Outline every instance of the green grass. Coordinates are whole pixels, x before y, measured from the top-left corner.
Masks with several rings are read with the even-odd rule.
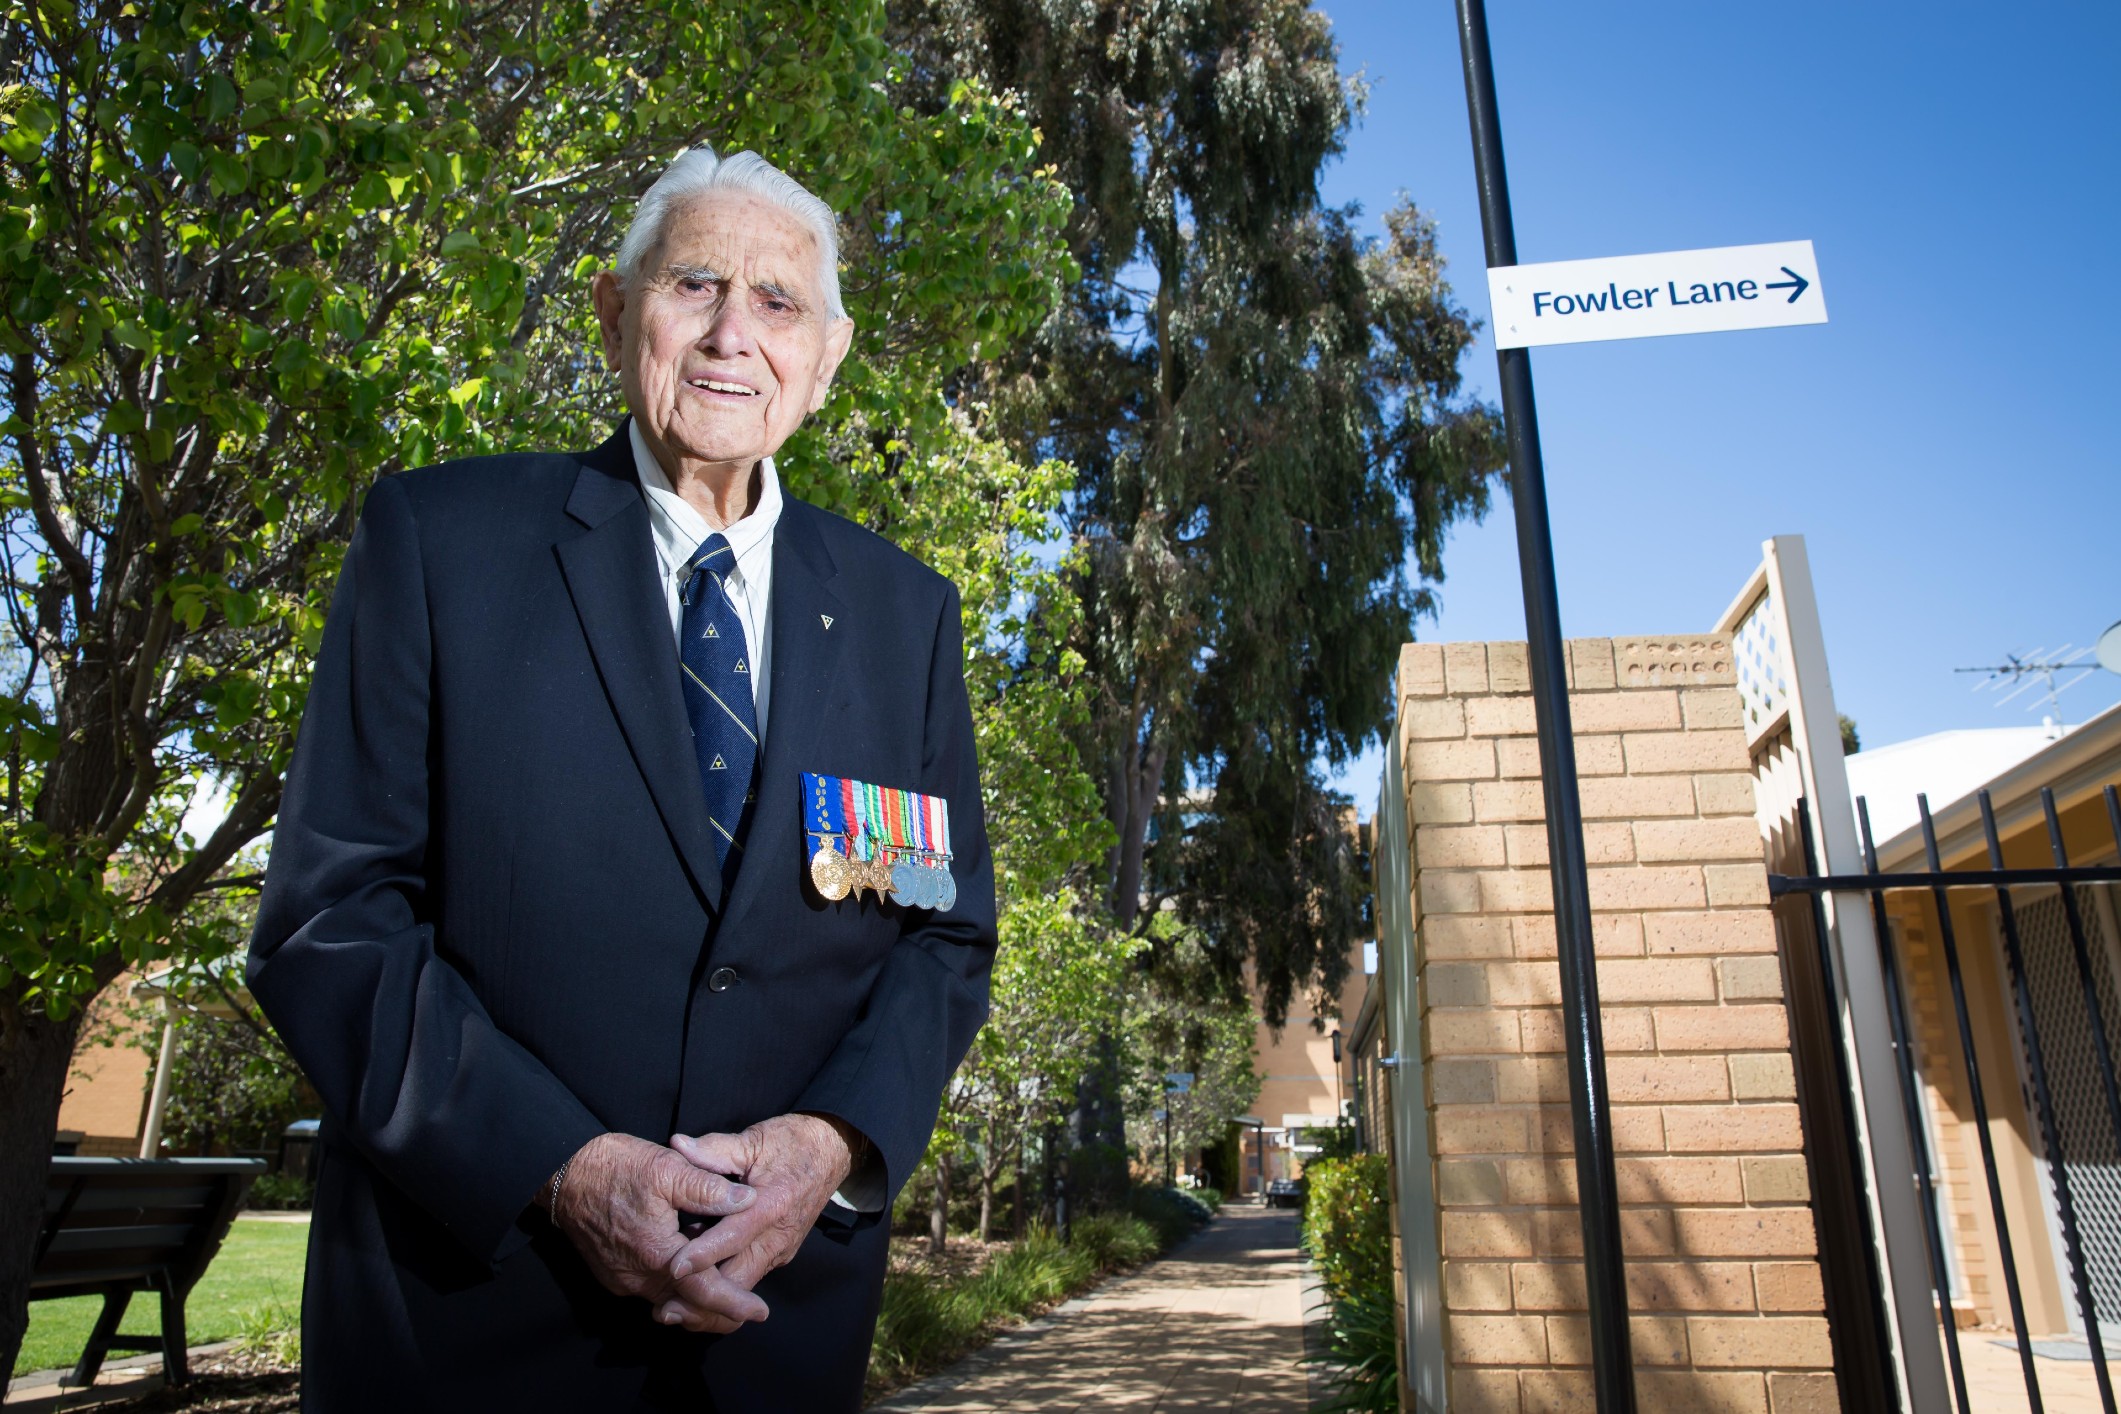
[[[198,1345],[247,1335],[256,1338],[269,1328],[293,1328],[298,1318],[309,1228],[306,1223],[239,1220],[186,1303],[188,1343]],[[13,1368],[14,1377],[35,1370],[71,1367],[82,1352],[103,1302],[94,1296],[32,1302],[27,1333]],[[124,1333],[158,1334],[160,1303],[152,1293],[135,1294],[120,1329]]]

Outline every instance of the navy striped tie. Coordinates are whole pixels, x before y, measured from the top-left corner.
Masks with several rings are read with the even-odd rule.
[[[725,885],[734,879],[749,818],[759,746],[749,650],[740,617],[723,583],[735,560],[725,536],[716,532],[703,541],[689,562],[690,572],[681,593],[683,608],[680,641],[686,704],[716,849]]]

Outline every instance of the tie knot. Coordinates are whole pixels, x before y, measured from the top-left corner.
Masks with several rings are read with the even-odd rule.
[[[726,573],[729,561],[734,561],[730,545],[722,533],[716,532],[711,534],[702,541],[688,562],[688,572],[695,572],[703,568],[713,569],[717,573]]]
[[[684,580],[680,590],[680,600],[685,607],[690,608],[698,597],[699,588],[705,575],[713,575],[718,585],[733,565],[733,553],[724,535],[718,532],[711,534],[700,544],[686,564]]]

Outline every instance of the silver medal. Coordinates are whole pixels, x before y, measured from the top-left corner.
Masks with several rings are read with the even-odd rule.
[[[921,901],[920,874],[925,872],[909,861],[902,860],[891,867],[892,899],[903,907],[919,906]]]

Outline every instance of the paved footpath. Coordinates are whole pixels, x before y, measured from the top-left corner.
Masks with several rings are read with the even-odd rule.
[[[1304,1276],[1294,1212],[1226,1206],[1208,1228],[1164,1258],[1002,1336],[961,1363],[872,1407],[875,1411],[1053,1411],[1124,1409],[1156,1414],[1180,1411],[1242,1411],[1246,1414],[1301,1414],[1309,1407],[1303,1354]]]

